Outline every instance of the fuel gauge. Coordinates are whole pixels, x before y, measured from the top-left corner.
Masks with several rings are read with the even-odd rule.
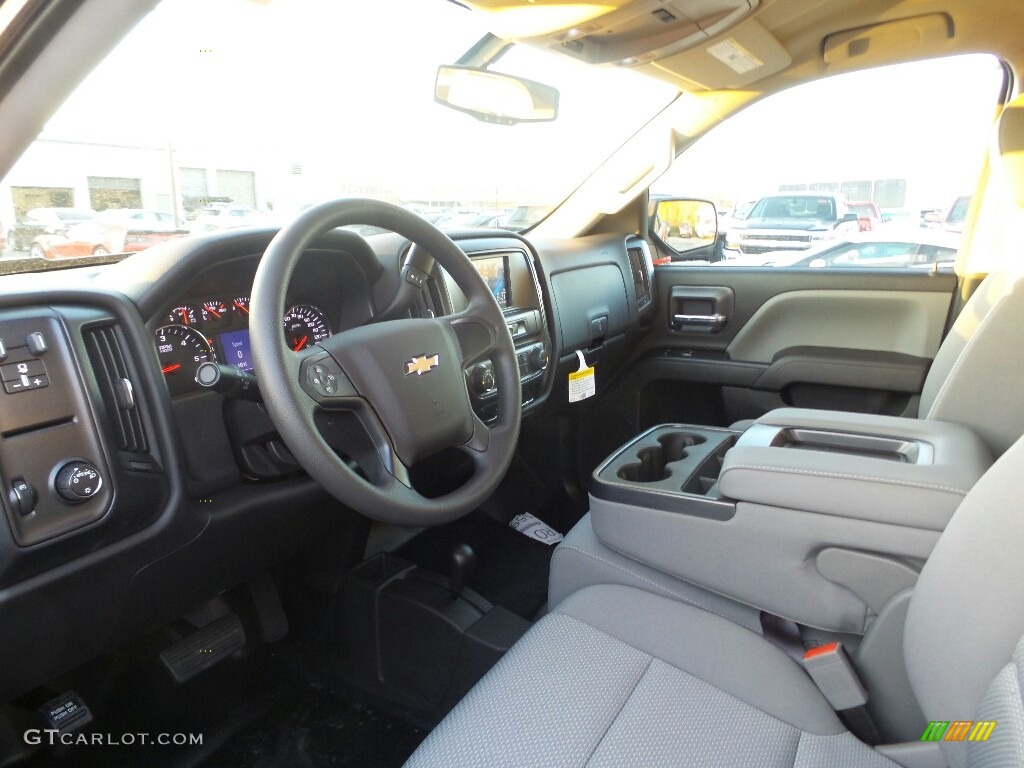
[[[232,301],[231,311],[233,312],[238,319],[248,322],[250,300],[248,296],[242,296],[240,297],[235,297]]]

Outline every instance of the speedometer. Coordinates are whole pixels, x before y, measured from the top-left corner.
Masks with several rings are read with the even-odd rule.
[[[295,351],[300,351],[331,336],[331,331],[325,313],[314,305],[300,304],[287,309],[283,319],[286,343]]]
[[[170,324],[158,328],[155,333],[157,349],[162,371],[169,390],[172,395],[181,394],[189,391],[195,387],[195,370],[202,362],[215,361],[215,355],[209,341],[197,330],[178,324]]]

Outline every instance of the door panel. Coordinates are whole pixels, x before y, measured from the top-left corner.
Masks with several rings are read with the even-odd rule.
[[[671,421],[722,426],[784,406],[823,408],[895,415],[916,412],[916,399],[943,334],[956,286],[955,275],[905,271],[670,266],[655,268],[656,315],[651,328],[628,370],[624,370],[586,420],[583,439],[586,463],[653,424]],[[727,298],[689,306],[694,313],[717,314],[724,305],[729,313],[725,325],[677,322],[680,296]]]
[[[896,353],[932,359],[941,341],[941,334],[949,309],[951,294],[901,290],[876,291],[860,290],[791,290],[774,296],[763,304],[730,342],[727,351],[732,359],[771,363],[780,351],[793,347],[818,347]]]

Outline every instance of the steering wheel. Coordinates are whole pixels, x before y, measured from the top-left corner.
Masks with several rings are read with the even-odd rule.
[[[302,467],[339,501],[370,518],[394,524],[424,526],[450,522],[477,507],[494,491],[510,464],[516,446],[521,418],[521,390],[515,349],[499,305],[469,259],[451,239],[417,215],[389,203],[367,199],[341,199],[307,209],[273,238],[259,264],[250,299],[250,334],[254,366],[266,407],[284,442]],[[468,298],[468,307],[453,315],[436,318],[408,318],[370,323],[332,336],[299,353],[286,346],[282,322],[287,288],[298,259],[320,236],[335,227],[366,223],[396,232],[433,257],[456,282]],[[447,448],[456,448],[471,457],[474,475],[459,488],[437,498],[426,498],[412,487],[408,470],[416,462]],[[497,388],[497,419],[485,426],[471,408],[464,369],[484,359],[492,360]],[[422,285],[423,273],[405,268],[401,278]],[[321,431],[331,434],[330,445]]]

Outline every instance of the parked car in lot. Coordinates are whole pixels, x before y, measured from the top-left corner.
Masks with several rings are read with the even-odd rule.
[[[971,201],[972,196],[968,195],[964,195],[958,197],[950,207],[944,216],[941,227],[944,231],[958,233],[963,232],[963,227]]]
[[[735,257],[722,262],[723,265],[748,267],[755,266],[830,268],[921,268],[939,264],[951,265],[956,257],[961,238],[959,234],[938,231],[910,229],[902,232],[885,230],[851,234],[841,240],[820,243],[807,250],[779,251],[763,254]]]
[[[76,224],[59,233],[39,235],[31,243],[29,255],[36,258],[55,259],[137,252],[168,240],[188,235],[189,230],[176,227],[172,215],[163,212],[134,209],[116,209],[102,212],[95,219]]]
[[[791,194],[776,194],[761,198],[742,221],[736,223],[727,233],[724,246],[724,258],[729,259],[741,255],[755,255],[784,250],[799,250],[806,249],[823,240],[832,240],[860,230],[858,215],[849,209],[844,199],[840,195],[795,193]]]
[[[63,233],[69,227],[82,222],[94,220],[97,216],[96,212],[90,209],[62,208],[36,208],[28,211],[24,218],[18,221],[7,233],[8,246],[13,250],[20,251],[28,250],[35,238],[41,235],[50,235]]]
[[[266,223],[264,216],[257,210],[247,207],[232,205],[214,205],[202,209],[189,228],[192,233],[198,234],[257,225]]]
[[[848,205],[849,210],[857,214],[858,220],[859,230],[863,232],[874,230],[882,224],[883,218],[878,206],[872,202],[849,202]]]

